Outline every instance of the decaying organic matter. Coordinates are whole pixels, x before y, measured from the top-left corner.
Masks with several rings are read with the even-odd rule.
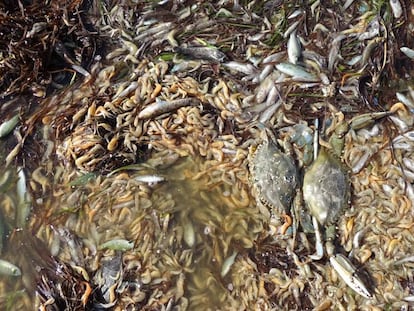
[[[20,1],[5,1],[0,4],[0,250],[5,275],[0,282],[0,309],[56,310],[60,308],[130,310],[189,310],[209,307],[236,310],[406,310],[411,307],[414,293],[412,261],[414,182],[414,87],[410,78],[413,72],[413,5],[409,0],[377,1],[197,1]],[[308,257],[315,252],[313,230],[308,226],[309,214],[319,216],[319,223],[335,226],[337,232],[330,240],[338,254],[312,262]],[[341,279],[357,276],[366,284],[373,284],[368,293],[359,295]],[[314,119],[319,119],[324,137],[313,143]],[[318,208],[320,190],[329,192],[328,203]],[[320,159],[312,160],[312,145],[321,144]],[[333,157],[332,145],[342,147]],[[305,182],[305,199],[299,195]],[[319,184],[319,191],[306,190]],[[276,137],[263,137],[264,131]]]

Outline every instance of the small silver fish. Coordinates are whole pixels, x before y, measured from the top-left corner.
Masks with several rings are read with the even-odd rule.
[[[231,256],[228,257],[223,263],[221,273],[221,277],[225,277],[227,275],[235,261],[236,257],[238,253],[237,251],[234,251]]]
[[[251,75],[255,73],[257,73],[258,70],[252,64],[248,63],[243,63],[234,61],[230,61],[230,62],[223,63],[223,66],[231,70],[246,74],[247,75]]]
[[[220,63],[224,61],[226,59],[226,55],[224,53],[213,47],[178,47],[174,49],[175,52],[197,59],[202,59]]]
[[[19,115],[17,114],[8,120],[4,122],[0,125],[0,138],[2,138],[6,136],[12,132],[18,123],[19,121]]]
[[[138,115],[138,119],[150,119],[156,117],[160,115],[177,109],[185,106],[196,105],[200,103],[197,99],[193,98],[183,98],[185,99],[180,99],[169,101],[155,100],[157,101],[153,103],[144,108]]]
[[[18,199],[18,207],[16,210],[16,225],[19,227],[23,227],[26,223],[28,221],[28,217],[30,213],[31,205],[31,197],[29,192],[27,188],[26,176],[24,172],[23,168],[18,168],[18,179],[16,183],[16,191]]]
[[[298,9],[296,10],[286,18],[289,19],[293,19],[299,16],[300,15],[302,15],[306,12],[302,9]]]
[[[21,271],[18,267],[11,263],[5,260],[0,259],[0,275],[16,276],[20,276],[21,275]]]
[[[363,52],[362,57],[360,61],[361,67],[365,66],[370,58],[373,51],[378,45],[384,41],[384,38],[380,37],[375,37],[375,38],[370,40],[366,46]]]
[[[286,38],[293,32],[294,32],[299,24],[300,21],[297,21],[292,24],[292,25],[288,27],[288,29],[284,32],[283,37]]]
[[[414,50],[407,47],[402,47],[400,48],[401,52],[402,52],[408,57],[412,59],[414,59]]]
[[[135,179],[136,181],[146,183],[150,185],[154,185],[164,181],[166,180],[165,177],[157,175],[138,175],[140,176],[136,176]]]
[[[132,249],[134,246],[134,242],[123,239],[114,239],[103,243],[104,244],[99,245],[98,249],[100,250],[105,249],[118,250],[122,251],[126,251]]]
[[[123,90],[119,93],[114,95],[113,99],[122,98],[126,97],[129,94],[136,90],[138,86],[138,83],[134,81],[135,82],[132,82]]]
[[[293,64],[297,64],[297,62],[299,59],[301,55],[301,46],[297,36],[296,35],[296,30],[290,34],[289,39],[287,45],[287,49],[289,61]]]
[[[393,12],[394,17],[398,19],[399,18],[402,16],[403,10],[400,2],[398,1],[400,0],[390,0],[389,2],[392,10]]]
[[[397,92],[396,91],[396,96],[398,100],[411,109],[414,109],[414,101],[409,98],[401,93]]]
[[[90,73],[81,66],[80,65],[70,54],[65,46],[61,41],[57,41],[54,47],[54,51],[62,58],[77,72],[81,74],[86,77],[90,77]]]
[[[292,77],[294,81],[311,82],[315,82],[319,81],[319,78],[305,70],[306,69],[302,67],[291,63],[281,63],[276,65],[276,68],[281,72]]]

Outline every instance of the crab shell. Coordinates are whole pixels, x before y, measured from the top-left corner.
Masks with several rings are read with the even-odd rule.
[[[306,172],[304,176],[303,185],[303,197],[311,215],[317,218],[318,222],[322,225],[327,225],[334,224],[340,216],[342,211],[349,206],[350,196],[350,183],[348,169],[340,160],[337,156],[325,148],[321,148],[317,158]]]
[[[250,159],[250,170],[252,178],[252,183],[258,200],[267,207],[275,214],[282,214],[288,212],[295,194],[298,181],[298,175],[296,166],[292,158],[282,152],[273,140],[266,140],[257,147]]]

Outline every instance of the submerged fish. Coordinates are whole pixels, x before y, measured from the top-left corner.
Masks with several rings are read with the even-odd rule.
[[[21,271],[18,267],[11,263],[5,260],[0,259],[0,274],[2,275],[15,276],[19,276],[21,275]]]
[[[6,136],[12,132],[18,123],[19,121],[19,115],[17,114],[8,120],[0,124],[0,138],[2,138]]]
[[[146,183],[150,185],[154,185],[159,183],[165,181],[165,179],[163,176],[153,175],[142,175],[135,177],[135,179],[136,181]]]

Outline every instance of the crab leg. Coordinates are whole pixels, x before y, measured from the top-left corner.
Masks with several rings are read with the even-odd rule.
[[[352,129],[357,130],[362,129],[362,128],[374,125],[376,120],[383,118],[390,115],[394,113],[393,111],[386,111],[384,112],[368,113],[357,116],[351,119],[349,124]]]
[[[323,244],[321,234],[319,227],[319,224],[316,218],[317,217],[312,216],[313,228],[314,226],[315,233],[315,237],[316,241],[315,242],[316,253],[312,255],[310,255],[310,258],[313,260],[320,260],[323,256],[324,253],[323,248]]]
[[[303,197],[302,192],[298,190],[293,201],[291,210],[292,220],[292,242],[291,246],[294,251],[295,247],[296,239],[300,220],[300,208],[302,207],[303,201]]]
[[[325,233],[326,237],[325,248],[328,258],[329,257],[333,256],[335,251],[335,247],[333,243],[334,238],[335,240],[336,229],[335,225],[332,225],[325,228]]]
[[[320,260],[323,256],[323,243],[318,221],[316,217],[312,216],[312,221],[315,233],[315,243],[316,253],[310,256],[311,259],[316,260]],[[319,135],[319,120],[315,118],[315,122],[314,143],[313,141],[314,149],[314,161],[315,161],[318,155],[318,151],[319,143],[318,145]]]
[[[313,141],[314,151],[314,161],[316,160],[318,155],[319,139],[319,120],[317,119],[315,119],[315,129]]]

